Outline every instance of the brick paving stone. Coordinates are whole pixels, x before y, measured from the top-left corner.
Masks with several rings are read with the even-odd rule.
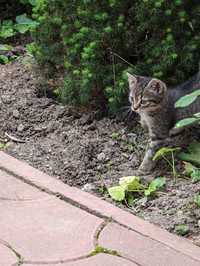
[[[69,202],[74,202],[78,205],[87,207],[91,212],[98,213],[104,216],[111,217],[120,224],[133,229],[129,232],[124,227],[120,228],[119,232],[110,225],[105,229],[100,236],[100,242],[105,242],[107,248],[115,249],[116,247],[120,251],[126,253],[133,258],[144,261],[143,266],[178,266],[182,264],[185,266],[200,266],[200,248],[194,245],[189,241],[183,238],[174,235],[156,226],[114,206],[113,205],[79,189],[64,185],[61,181],[47,175],[23,162],[16,159],[0,151],[0,167],[11,171],[20,176],[23,176],[26,180],[52,192],[62,194],[69,199]],[[53,225],[53,219],[57,227],[56,213],[57,207],[52,208],[53,214],[52,218],[50,212],[49,199],[45,200],[40,200],[43,204],[39,204],[39,200],[29,204],[31,202],[20,202],[8,201],[0,201],[0,211],[3,215],[0,220],[0,240],[2,232],[7,239],[12,239],[14,244],[17,237],[13,238],[13,232],[17,229],[21,229],[18,221],[15,226],[15,218],[22,221],[23,210],[19,212],[20,208],[24,209],[23,225],[29,229],[29,230],[22,230],[22,237],[18,234],[18,238],[22,238],[19,244],[20,250],[25,251],[24,253],[29,255],[26,257],[46,257],[37,250],[43,250],[48,241],[49,236],[43,236],[48,233],[48,222],[46,228],[44,225],[46,221],[50,220],[51,236],[49,256],[51,258],[57,257],[53,253],[55,246],[53,246],[53,239],[56,243],[56,249],[63,255],[63,247],[57,240],[60,236],[60,231],[57,238],[55,236],[57,232]],[[87,219],[85,219],[86,229],[86,233],[84,226],[79,222],[82,231],[76,239],[78,243],[84,244],[84,240],[80,242],[82,232],[86,235],[88,230]],[[5,208],[9,218],[10,224],[14,224],[15,228],[11,232],[6,235],[6,230],[10,230],[11,225],[9,227],[4,219]],[[31,237],[39,242],[37,248],[32,251],[31,240],[28,240],[28,252],[24,243]],[[66,244],[69,251],[67,254],[68,258],[85,255],[78,251],[75,256],[70,246]],[[32,230],[36,235],[30,234],[25,238],[26,233],[32,228],[29,226],[31,218],[34,221]],[[94,232],[101,219],[96,218],[98,221],[91,226]],[[77,211],[77,218],[75,214],[73,216],[74,221],[82,219]],[[78,234],[74,226],[71,231],[67,227],[67,231],[72,233],[74,231],[76,236]],[[86,245],[91,246],[92,241],[86,237],[88,241]],[[105,232],[113,234],[106,237]],[[45,212],[45,203],[48,206]],[[36,231],[40,229],[43,233]],[[34,216],[38,211],[39,215]],[[61,236],[61,243],[64,240]],[[58,221],[62,218],[58,216]],[[42,238],[42,242],[37,240]],[[143,248],[145,252],[143,257]],[[72,209],[76,209],[70,205]],[[64,213],[64,217],[68,216]],[[39,220],[43,219],[43,223]],[[15,212],[18,215],[15,217]],[[4,203],[4,209],[2,206]]]
[[[125,259],[110,255],[106,254],[98,254],[98,255],[88,258],[77,261],[59,264],[48,264],[48,266],[138,266],[138,264],[136,264],[133,262],[125,260]],[[24,263],[23,266],[32,266],[34,265]],[[45,266],[41,264],[38,265],[37,263],[37,266]]]
[[[143,266],[200,266],[200,262],[193,259],[173,249],[166,246],[159,242],[142,235],[138,233],[123,227],[117,224],[111,223],[101,232],[99,240],[99,244],[109,249],[117,250],[119,252],[126,255],[136,261]]]
[[[19,180],[12,176],[1,170],[0,171],[0,201],[3,200],[20,200],[18,201],[39,199],[50,197],[49,195],[43,192],[41,192],[37,189],[29,185],[24,183],[20,180]]]
[[[44,173],[30,166],[26,163],[18,160],[0,151],[0,167],[2,167],[12,171],[13,172],[38,185],[43,188],[47,188],[54,193],[58,192],[64,195],[68,198],[82,205],[87,206],[90,210],[98,212],[105,216],[112,217],[120,223],[132,228],[132,229],[150,237],[166,245],[176,249],[178,251],[196,259],[200,261],[200,248],[194,245],[189,241],[185,239],[172,234],[138,217],[120,209],[116,207],[111,204],[100,199],[91,194],[87,193],[76,188],[65,185],[59,180]]]
[[[9,248],[5,246],[0,243],[0,266],[10,266],[14,264],[15,262],[16,264],[18,260],[13,251],[9,249]]]
[[[101,219],[94,216],[59,199],[52,196],[51,200],[29,201],[22,202],[4,201],[0,202],[0,212],[1,216],[0,221],[0,238],[7,242],[26,260],[39,262],[46,261],[52,262],[56,261],[69,259],[89,254],[93,248],[93,237],[96,230],[102,221]]]

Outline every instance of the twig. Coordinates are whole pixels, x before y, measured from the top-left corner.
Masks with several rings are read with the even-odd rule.
[[[13,142],[25,143],[25,141],[17,138],[8,134],[6,131],[5,134],[10,140],[15,141]]]

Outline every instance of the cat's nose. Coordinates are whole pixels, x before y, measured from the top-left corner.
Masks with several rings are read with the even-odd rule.
[[[133,111],[135,111],[139,109],[140,105],[140,103],[134,103],[132,106]]]

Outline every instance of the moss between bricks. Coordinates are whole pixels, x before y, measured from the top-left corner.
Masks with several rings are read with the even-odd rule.
[[[89,257],[94,256],[100,253],[102,253],[116,256],[121,257],[121,256],[117,251],[108,249],[101,246],[97,245],[93,251],[89,254]]]

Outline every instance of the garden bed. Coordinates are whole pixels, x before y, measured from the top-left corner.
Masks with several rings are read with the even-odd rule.
[[[103,193],[105,187],[118,183],[119,178],[133,174],[140,162],[148,139],[139,125],[135,116],[127,124],[119,118],[113,119],[101,116],[99,112],[78,109],[68,106],[63,106],[52,99],[38,93],[38,88],[36,80],[25,65],[19,61],[0,66],[0,132],[1,146],[8,153],[19,159],[27,161],[31,165],[61,180],[65,183],[86,190],[110,201],[107,193]],[[200,183],[193,184],[189,179],[178,179],[175,184],[171,174],[166,172],[167,182],[165,190],[155,198],[145,202],[141,200],[131,208],[125,205],[119,206],[174,233],[177,225],[187,225],[188,229],[185,236],[192,240],[195,244],[200,245],[199,227],[200,223],[200,211],[194,203],[194,194],[200,191]]]

